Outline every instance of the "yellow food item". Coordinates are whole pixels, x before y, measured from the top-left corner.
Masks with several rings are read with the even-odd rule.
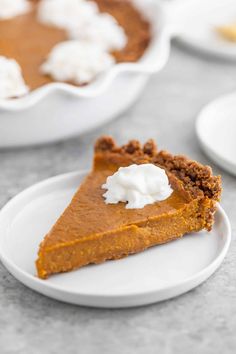
[[[216,27],[216,30],[219,35],[224,39],[231,42],[236,42],[236,23],[234,24],[233,24],[221,26]]]

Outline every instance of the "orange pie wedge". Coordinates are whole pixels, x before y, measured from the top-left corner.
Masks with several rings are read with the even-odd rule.
[[[210,231],[214,221],[214,215],[221,192],[221,177],[212,175],[211,167],[202,165],[183,156],[174,156],[165,151],[158,152],[152,139],[143,146],[137,141],[130,141],[126,146],[118,147],[111,137],[102,137],[96,142],[93,169],[84,180],[69,205],[49,232],[45,237],[40,246],[36,263],[38,276],[43,279],[53,274],[73,270],[92,263],[97,264],[105,261],[118,259],[144,250],[152,246],[165,243],[181,237],[187,233],[199,231],[203,229]],[[170,197],[163,201],[148,205],[141,209],[126,209],[123,202],[116,204],[106,204],[103,197],[104,191],[101,187],[106,181],[107,177],[115,173],[119,167],[143,163],[152,163],[166,170],[173,192]]]

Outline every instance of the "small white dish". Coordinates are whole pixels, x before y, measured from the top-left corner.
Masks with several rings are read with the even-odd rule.
[[[220,97],[213,101],[203,108],[198,117],[196,123],[196,133],[201,146],[210,159],[212,159],[216,164],[232,174],[236,176],[236,140],[235,136],[236,130],[236,92],[234,92]]]
[[[75,271],[53,276],[46,280],[40,280],[35,275],[36,271],[34,262],[37,256],[38,247],[44,236],[67,205],[86,172],[76,172],[55,177],[39,183],[24,191],[10,201],[0,212],[0,258],[11,274],[28,287],[40,293],[55,299],[70,303],[87,306],[112,308],[144,305],[168,299],[184,293],[197,286],[207,279],[220,265],[226,254],[230,243],[231,235],[229,220],[223,210],[219,205],[216,215],[216,220],[212,231],[208,233],[204,231],[197,234],[191,234],[171,243],[155,247],[141,253],[116,261],[108,261],[103,264],[88,266]]]
[[[0,100],[0,148],[43,144],[60,140],[85,133],[113,119],[124,111],[136,100],[143,90],[150,76],[156,74],[164,67],[168,60],[170,52],[171,38],[177,37],[190,46],[215,55],[236,59],[236,45],[223,41],[214,33],[214,26],[226,22],[236,19],[236,0],[196,0],[176,0],[169,2],[165,2],[158,0],[131,0],[150,21],[152,28],[152,40],[144,55],[138,62],[117,64],[96,80],[85,87],[78,87],[64,83],[51,83],[31,92],[26,96],[16,99]]]
[[[216,32],[216,27],[223,25],[230,25],[236,23],[236,1],[234,0],[175,0],[172,9],[172,22],[176,24],[176,28],[181,42],[192,48],[210,55],[231,60],[236,60],[236,43],[231,42],[224,39]]]

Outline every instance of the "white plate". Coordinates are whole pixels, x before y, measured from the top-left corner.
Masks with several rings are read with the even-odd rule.
[[[207,155],[218,165],[230,173],[236,175],[236,141],[235,137],[236,127],[236,92],[222,96],[213,101],[203,108],[198,117],[196,123],[196,128],[197,136],[201,146]]]
[[[203,52],[216,56],[236,60],[236,44],[226,40],[222,39],[216,31],[215,28],[221,25],[226,25],[236,23],[236,0],[175,0],[169,6],[172,13],[171,22],[175,24],[176,28],[180,35],[180,40],[189,46]]]
[[[220,206],[216,214],[216,220],[212,233],[203,232],[186,236],[182,239],[160,246],[152,248],[142,253],[120,260],[107,262],[100,265],[91,265],[72,272],[53,276],[46,280],[40,280],[35,275],[35,262],[38,246],[44,236],[69,202],[85,174],[83,171],[51,178],[36,185],[19,194],[4,207],[0,214],[0,255],[3,263],[12,275],[27,286],[47,296],[63,301],[80,305],[85,305],[99,307],[127,307],[147,304],[170,298],[181,294],[195,287],[204,281],[218,268],[226,254],[230,243],[230,225],[226,215]]]

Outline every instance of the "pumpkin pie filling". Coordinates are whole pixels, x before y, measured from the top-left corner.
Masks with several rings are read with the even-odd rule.
[[[213,176],[210,168],[181,156],[174,156],[164,151],[157,152],[154,142],[150,140],[143,147],[138,141],[132,141],[122,147],[118,147],[110,137],[103,137],[96,142],[93,169],[83,182],[73,198],[70,204],[44,239],[40,246],[36,263],[38,276],[43,279],[52,274],[76,269],[91,263],[100,263],[106,260],[118,259],[144,250],[149,247],[167,242],[179,238],[187,233],[199,231],[203,229],[210,231],[214,220],[214,214],[221,192],[221,178]],[[124,203],[108,204],[104,202],[102,186],[108,177],[118,170],[121,166],[125,167],[134,164],[152,163],[166,170],[173,192],[170,197],[163,201],[148,205],[141,209],[126,209]]]
[[[32,0],[32,10],[24,15],[17,16],[11,19],[5,20],[0,20],[0,55],[9,58],[15,59],[19,64],[22,70],[23,76],[30,89],[35,89],[51,82],[56,81],[46,75],[43,75],[40,71],[40,67],[47,57],[52,48],[59,43],[68,40],[66,31],[58,28],[40,23],[37,18],[37,6],[38,0]],[[112,15],[124,29],[126,33],[128,41],[126,46],[123,50],[112,53],[117,62],[125,62],[136,61],[140,59],[149,44],[151,36],[151,32],[150,25],[135,8],[129,0],[94,0],[98,5],[101,12],[106,12]]]

